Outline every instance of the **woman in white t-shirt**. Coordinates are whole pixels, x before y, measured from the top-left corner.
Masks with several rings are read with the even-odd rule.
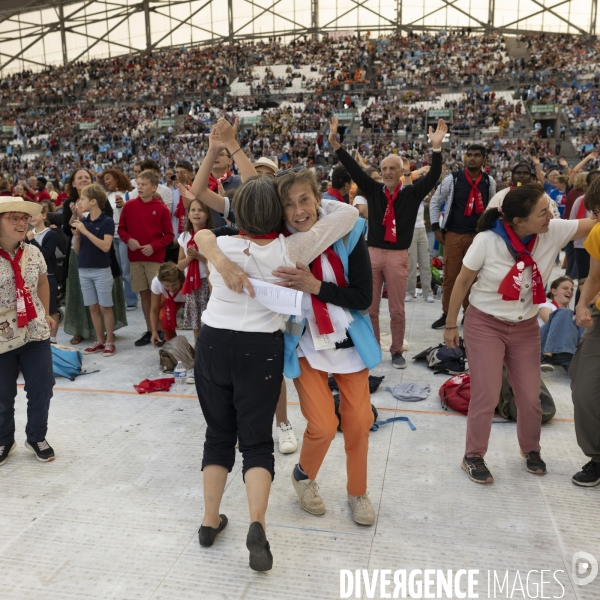
[[[158,272],[151,282],[151,306],[150,317],[152,332],[151,342],[154,347],[162,346],[164,342],[176,338],[176,314],[185,304],[186,298],[182,290],[185,277],[183,272],[173,262],[167,262],[160,265]]]
[[[506,196],[501,207],[486,211],[479,220],[477,235],[463,260],[463,266],[452,292],[444,339],[451,349],[460,341],[456,321],[461,304],[468,290],[472,284],[464,328],[464,335],[471,378],[471,398],[467,422],[466,448],[462,466],[472,480],[478,483],[493,483],[493,478],[483,459],[487,451],[491,427],[502,384],[502,368],[505,363],[519,413],[517,432],[520,449],[527,461],[527,470],[534,474],[545,474],[546,466],[540,455],[541,409],[539,398],[541,377],[540,370],[540,329],[537,322],[538,307],[545,302],[544,285],[551,273],[555,258],[568,241],[587,235],[595,223],[592,219],[569,221],[554,219],[548,198],[542,186],[536,183],[513,188]]]
[[[574,312],[569,306],[574,294],[574,283],[571,278],[564,276],[556,279],[551,284],[548,295],[549,301],[539,305],[538,322],[540,327],[542,356],[541,361],[541,372],[554,372],[554,365],[559,365],[568,371],[571,361],[584,330],[576,326]]]
[[[201,316],[206,309],[210,294],[207,273],[206,259],[198,249],[194,237],[201,229],[214,229],[212,214],[209,208],[197,199],[193,199],[190,204],[187,211],[187,221],[184,228],[178,239],[179,249],[178,268],[185,273],[185,281],[183,287],[183,292],[186,296],[183,318],[183,326],[187,329],[193,329],[194,346],[201,326]]]

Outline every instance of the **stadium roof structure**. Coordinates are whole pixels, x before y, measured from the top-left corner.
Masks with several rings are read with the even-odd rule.
[[[27,69],[38,70],[48,65],[148,51],[167,46],[183,46],[273,37],[289,39],[300,36],[339,35],[360,32],[391,32],[469,28],[476,33],[495,29],[508,34],[530,31],[582,34],[596,34],[598,0],[412,0],[65,0],[0,0],[0,74]]]

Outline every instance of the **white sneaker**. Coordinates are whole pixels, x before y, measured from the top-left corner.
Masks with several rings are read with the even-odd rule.
[[[426,302],[429,303],[434,303],[434,297],[431,295],[430,295],[426,297]]]
[[[406,294],[404,301],[407,302],[412,302],[413,298],[410,294]]]
[[[289,454],[296,452],[298,445],[296,436],[290,423],[281,423],[277,428],[279,447],[280,453]]]
[[[195,380],[194,376],[191,376],[186,378],[186,384],[194,385],[195,384]]]
[[[375,512],[372,506],[367,492],[363,495],[358,497],[348,494],[348,501],[352,510],[354,520],[359,524],[367,526],[373,525],[376,517]]]

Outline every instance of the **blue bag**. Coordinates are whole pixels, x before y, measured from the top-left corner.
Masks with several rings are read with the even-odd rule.
[[[68,348],[64,346],[59,346],[52,344],[51,346],[53,370],[55,376],[64,377],[73,381],[79,375],[83,373],[82,365],[83,359],[82,352]]]

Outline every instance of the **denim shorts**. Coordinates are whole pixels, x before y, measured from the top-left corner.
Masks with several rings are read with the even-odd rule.
[[[113,307],[113,301],[112,295],[113,285],[113,278],[110,266],[105,268],[83,268],[79,269],[79,277],[85,306],[89,306],[97,304],[103,307]]]

